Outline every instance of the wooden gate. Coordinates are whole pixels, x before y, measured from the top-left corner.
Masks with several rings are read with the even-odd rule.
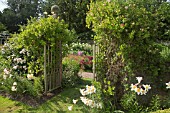
[[[62,72],[62,42],[57,40],[58,39],[55,39],[55,43],[53,44],[52,44],[48,42],[44,47],[44,77],[45,89],[45,93],[52,91],[60,87],[61,86]]]

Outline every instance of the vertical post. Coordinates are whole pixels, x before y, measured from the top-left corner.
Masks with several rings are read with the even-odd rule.
[[[47,77],[46,64],[47,64],[46,59],[47,59],[46,56],[46,43],[44,46],[44,77],[45,89],[45,95],[47,92]]]
[[[96,81],[96,77],[95,66],[96,54],[96,47],[95,42],[94,40],[93,49],[93,73],[94,81]]]

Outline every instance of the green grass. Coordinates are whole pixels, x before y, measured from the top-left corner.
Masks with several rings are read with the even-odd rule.
[[[6,113],[10,112],[15,113],[84,113],[83,108],[80,103],[73,106],[73,110],[71,111],[68,110],[68,106],[73,105],[72,102],[73,99],[78,99],[80,96],[79,89],[85,87],[86,84],[91,84],[91,79],[85,79],[75,88],[68,88],[64,89],[61,93],[44,103],[38,107],[31,107],[22,103],[14,101],[4,97],[0,96],[0,113]]]
[[[8,99],[9,98],[5,98],[1,96],[0,97],[0,113],[34,113],[88,113],[83,109],[83,105],[79,100],[78,104],[77,104],[73,106],[73,110],[71,111],[68,110],[68,106],[73,105],[72,102],[73,99],[78,99],[80,96],[79,90],[80,88],[84,88],[86,84],[90,85],[92,80],[90,79],[85,79],[83,80],[82,80],[81,84],[77,85],[75,88],[67,88],[62,91],[62,92],[51,99],[44,103],[38,107],[31,107],[22,103]],[[170,113],[170,109],[165,109],[167,110],[159,110],[155,112],[151,112],[154,113]]]
[[[151,113],[170,113],[170,107],[169,109],[161,110],[159,110]]]

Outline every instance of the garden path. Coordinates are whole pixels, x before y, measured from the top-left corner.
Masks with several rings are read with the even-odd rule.
[[[93,79],[94,77],[93,73],[87,72],[79,72],[79,76],[80,76],[84,78],[89,78]]]

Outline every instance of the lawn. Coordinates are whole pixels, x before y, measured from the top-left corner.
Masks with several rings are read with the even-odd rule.
[[[81,83],[74,88],[69,88],[63,89],[63,91],[38,107],[31,107],[20,102],[19,102],[5,98],[1,96],[0,97],[0,113],[10,113],[8,112],[17,113],[86,113],[86,111],[84,111],[82,103],[79,100],[78,104],[74,105],[73,110],[71,111],[68,110],[68,106],[72,105],[72,100],[75,99],[79,98],[80,96],[79,90],[80,88],[84,88],[86,84],[90,85],[92,80],[90,79],[83,79]],[[167,110],[161,110],[151,113],[170,113],[170,109],[165,109]]]
[[[81,105],[83,104],[78,104],[74,105],[74,109],[71,111],[68,110],[68,106],[72,105],[72,100],[80,97],[79,89],[85,87],[86,84],[88,84],[90,85],[92,80],[90,79],[85,79],[83,80],[82,80],[81,84],[77,85],[77,87],[73,88],[69,88],[63,89],[63,91],[59,94],[54,97],[41,105],[38,107],[31,107],[22,103],[14,101],[4,97],[0,96],[0,113],[6,113],[10,112],[15,113],[17,112],[22,113],[28,113],[26,112],[33,113],[83,113],[83,107]]]

